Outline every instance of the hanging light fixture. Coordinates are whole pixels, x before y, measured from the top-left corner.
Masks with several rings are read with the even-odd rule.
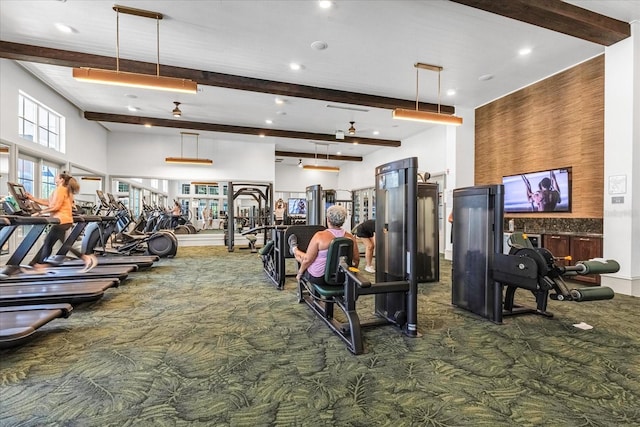
[[[350,127],[348,130],[348,134],[351,135],[355,135],[356,131],[355,127],[354,126],[355,122],[353,121],[351,121],[349,122],[351,126]]]
[[[302,167],[306,170],[313,170],[329,172],[339,172],[340,168],[338,167],[326,165],[318,165],[317,150],[317,143],[315,143],[315,164],[313,165],[305,165]],[[327,148],[327,152],[326,157],[327,161],[329,160],[328,149],[328,144],[325,144]]]
[[[440,100],[441,83],[440,76],[443,67],[421,63],[417,63],[413,65],[416,69],[416,109],[414,110],[398,108],[393,110],[392,117],[395,119],[400,119],[442,124],[461,125],[463,121],[461,117],[441,113],[440,108],[441,107]],[[418,109],[419,103],[418,92],[418,72],[420,69],[424,69],[438,72],[438,112],[433,112],[421,111]]]
[[[175,107],[172,111],[172,115],[177,118],[181,117],[182,113],[182,112],[179,107],[179,105],[182,103],[174,101]]]
[[[115,5],[112,7],[116,12],[116,25],[117,29],[116,50],[116,71],[83,67],[73,69],[73,77],[77,80],[96,83],[135,87],[159,90],[193,93],[197,93],[197,83],[192,80],[160,76],[159,39],[159,23],[163,16],[161,13]],[[120,71],[119,48],[119,13],[124,13],[141,17],[156,19],[157,35],[157,54],[156,75],[127,72]]]
[[[181,132],[181,157],[165,157],[165,163],[182,164],[208,165],[213,165],[213,160],[209,159],[202,159],[198,157],[199,134],[191,132]],[[196,158],[183,157],[183,144],[185,135],[188,136],[194,136],[196,140]]]

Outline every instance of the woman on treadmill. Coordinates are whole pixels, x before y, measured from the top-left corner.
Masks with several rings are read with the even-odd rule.
[[[37,216],[45,214],[49,214],[53,217],[59,219],[61,223],[52,225],[46,236],[40,256],[33,266],[34,271],[40,273],[44,273],[49,265],[47,258],[51,255],[53,248],[57,241],[64,243],[66,233],[73,225],[73,214],[74,196],[79,190],[79,185],[76,179],[64,171],[55,177],[56,188],[53,192],[48,200],[35,198],[31,194],[27,193],[27,198],[39,204],[47,207],[39,212],[33,214],[33,216]],[[97,258],[93,255],[83,254],[71,246],[69,250],[84,261],[85,266],[80,272],[86,272],[94,268],[98,263]]]

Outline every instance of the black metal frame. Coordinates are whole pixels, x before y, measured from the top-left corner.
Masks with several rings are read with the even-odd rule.
[[[349,351],[356,355],[364,353],[364,347],[362,333],[363,328],[397,323],[385,317],[378,317],[364,321],[360,319],[356,307],[356,302],[360,296],[396,293],[407,293],[410,289],[410,281],[401,281],[381,283],[372,283],[360,276],[357,269],[351,267],[350,256],[353,251],[353,240],[346,238],[338,238],[333,240],[329,249],[329,255],[325,272],[325,281],[327,285],[314,284],[304,278],[298,282],[298,302],[307,304],[325,323],[332,330],[345,342]],[[334,309],[336,305],[344,314],[348,322],[340,322],[334,318]],[[333,249],[333,245],[343,245],[339,250]]]

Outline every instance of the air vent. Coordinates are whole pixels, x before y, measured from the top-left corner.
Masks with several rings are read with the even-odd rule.
[[[329,104],[325,106],[328,108],[340,109],[353,111],[364,112],[368,112],[371,110],[367,109],[354,107],[342,106]]]

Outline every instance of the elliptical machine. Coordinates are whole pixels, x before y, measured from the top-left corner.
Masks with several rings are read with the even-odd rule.
[[[96,252],[107,254],[125,255],[142,254],[155,255],[159,257],[172,257],[177,254],[178,242],[174,234],[168,230],[162,230],[148,234],[136,235],[127,232],[129,225],[133,222],[128,209],[111,195],[108,200],[102,191],[96,190],[100,202],[96,208],[96,215],[102,216],[102,221],[88,225],[81,243],[81,248],[84,253],[90,254]],[[119,240],[115,241],[117,235]]]

